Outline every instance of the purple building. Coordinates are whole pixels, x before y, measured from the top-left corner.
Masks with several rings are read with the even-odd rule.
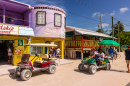
[[[62,9],[58,7],[46,5],[36,5],[32,6],[27,4],[11,0],[0,0],[0,48],[2,48],[3,44],[8,45],[11,43],[12,43],[11,45],[13,46],[14,60],[17,61],[13,63],[15,64],[19,62],[21,58],[20,58],[23,53],[24,52],[26,51],[26,53],[34,53],[29,50],[24,48],[23,45],[20,45],[18,44],[19,42],[23,44],[32,43],[53,43],[58,45],[58,46],[61,50],[61,57],[63,60],[64,56],[64,46],[65,32],[65,28],[66,24],[65,22],[66,18],[65,11]],[[47,47],[42,47],[44,48],[34,48],[34,50],[38,52],[39,50],[40,49],[41,54],[48,54],[49,52],[49,48]],[[3,54],[3,51],[0,51],[0,61],[1,59]],[[20,54],[19,56],[19,52],[15,52],[16,49],[17,51],[21,50]],[[7,52],[7,48],[3,47],[6,49]],[[25,51],[23,51],[24,49]]]

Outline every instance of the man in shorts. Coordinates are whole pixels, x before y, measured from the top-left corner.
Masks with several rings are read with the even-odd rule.
[[[98,56],[99,56],[98,60],[99,58],[99,68],[101,65],[101,61],[104,61],[105,54],[101,51],[103,50],[100,50]]]
[[[128,49],[125,50],[125,58],[128,70],[128,73],[130,73],[129,65],[130,63],[130,46],[128,44]]]
[[[113,49],[111,47],[110,45],[109,51],[108,49],[110,57],[113,59]]]

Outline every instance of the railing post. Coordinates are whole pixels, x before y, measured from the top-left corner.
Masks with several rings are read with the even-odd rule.
[[[82,37],[82,51],[81,56],[81,60],[83,60],[83,35]]]
[[[3,6],[3,23],[5,23],[5,3]]]

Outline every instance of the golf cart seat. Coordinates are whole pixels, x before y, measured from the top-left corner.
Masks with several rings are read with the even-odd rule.
[[[36,60],[33,62],[38,63],[42,63],[44,62],[40,60]]]
[[[21,60],[21,62],[25,62],[25,63],[29,61],[30,54],[23,54]]]
[[[40,58],[45,59],[43,60],[49,59],[49,58],[48,54],[40,54]],[[48,61],[37,60],[33,61],[36,63],[41,63],[46,62]]]

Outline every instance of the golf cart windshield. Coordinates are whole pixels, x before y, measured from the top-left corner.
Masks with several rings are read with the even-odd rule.
[[[31,43],[29,44],[24,44],[24,46],[29,46],[42,47],[56,47],[58,45],[53,44],[41,43]],[[22,59],[21,58],[22,62],[28,62],[29,60],[30,54],[23,54]],[[38,56],[39,56],[37,52],[36,51],[35,55],[36,56],[31,60],[36,59],[34,58]],[[39,58],[40,57],[38,57],[38,58]]]
[[[24,44],[24,46],[38,46],[43,47],[41,46],[46,47],[57,47],[57,45],[53,44],[41,43],[32,43],[30,44]]]

